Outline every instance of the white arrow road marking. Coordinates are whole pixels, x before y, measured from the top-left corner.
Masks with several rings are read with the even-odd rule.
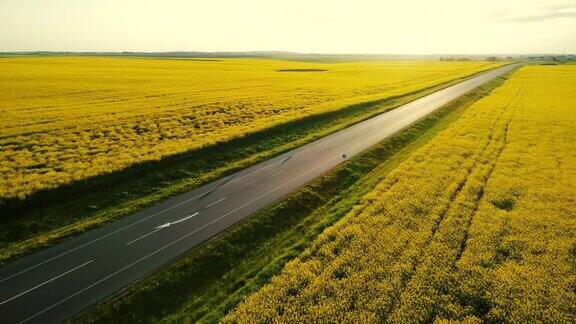
[[[321,163],[317,166],[305,172],[283,184],[255,198],[227,213],[185,235],[147,255],[116,271],[109,275],[86,287],[50,306],[22,321],[24,323],[46,312],[93,287],[103,282],[133,266],[143,261],[177,243],[213,224],[223,219],[239,210],[272,193],[284,187],[309,173],[314,171],[324,165],[341,157],[337,156],[327,161]]]
[[[192,218],[198,215],[200,213],[196,212],[186,217],[185,217],[172,222],[168,222],[164,224],[157,226],[155,230],[135,239],[127,243],[126,245],[129,245],[138,241],[148,236],[153,234],[158,231],[171,226],[172,225],[183,222]]]
[[[200,213],[197,212],[181,219],[171,222],[166,223],[156,227],[158,229],[160,229],[165,228],[178,223],[183,222],[189,219],[194,217]]]

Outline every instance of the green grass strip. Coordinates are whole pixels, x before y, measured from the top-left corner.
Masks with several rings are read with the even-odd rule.
[[[263,286],[290,260],[298,255],[325,229],[343,216],[397,165],[459,117],[472,103],[485,96],[504,82],[505,77],[500,77],[455,101],[331,171],[300,190],[291,194],[287,198],[260,211],[217,237],[212,239],[135,285],[87,311],[73,321],[80,322],[180,322],[185,321],[216,322],[246,296]]]
[[[460,79],[401,96],[383,99],[377,101],[353,105],[334,112],[308,117],[225,143],[219,143],[211,147],[161,160],[137,165],[118,172],[82,181],[50,191],[40,193],[24,201],[9,202],[0,209],[0,263],[4,263],[12,259],[51,245],[68,236],[77,234],[116,219],[129,215],[177,194],[185,192],[245,168],[342,129],[366,119],[461,81]]]

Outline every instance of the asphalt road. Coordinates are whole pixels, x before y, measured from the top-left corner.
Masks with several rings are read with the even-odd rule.
[[[432,94],[256,165],[116,221],[20,259],[0,269],[0,323],[27,322],[49,323],[62,321],[139,279],[267,205],[277,201],[344,161],[343,153],[349,158],[365,150],[458,97],[490,80],[511,70],[515,66],[505,66],[475,77]]]

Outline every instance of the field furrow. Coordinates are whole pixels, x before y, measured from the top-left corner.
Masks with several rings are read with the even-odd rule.
[[[575,314],[576,295],[573,289],[576,279],[574,264],[576,247],[576,207],[574,203],[576,176],[575,149],[569,125],[575,121],[576,113],[570,103],[574,96],[572,84],[576,78],[576,69],[571,66],[546,67],[530,66],[519,70],[499,89],[473,105],[460,119],[393,171],[344,218],[323,233],[309,249],[286,265],[282,273],[236,308],[225,321],[302,321],[427,322],[443,319],[453,320],[524,321],[536,320],[565,321]]]
[[[464,182],[447,209],[444,216],[423,252],[419,257],[415,269],[404,287],[398,294],[398,301],[390,311],[390,316],[383,317],[388,321],[393,323],[414,320],[418,322],[430,322],[437,316],[448,318],[465,318],[467,309],[475,306],[457,298],[457,270],[455,265],[459,259],[468,236],[468,231],[473,218],[478,209],[487,183],[507,143],[508,129],[520,104],[521,93],[526,89],[521,87],[515,95],[511,97],[490,131],[487,144],[477,157],[473,166]],[[453,305],[448,311],[439,312],[433,308],[440,301],[447,302]]]

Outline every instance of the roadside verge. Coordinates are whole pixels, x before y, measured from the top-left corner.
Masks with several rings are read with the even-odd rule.
[[[315,237],[345,214],[391,170],[455,120],[474,102],[487,95],[505,81],[506,76],[492,81],[460,98],[347,162],[281,201],[262,210],[186,255],[140,282],[91,309],[75,320],[82,322],[104,322],[109,321],[132,322],[155,322],[160,320],[177,321],[217,321],[248,294],[256,290],[282,269],[283,265],[304,250]]]

